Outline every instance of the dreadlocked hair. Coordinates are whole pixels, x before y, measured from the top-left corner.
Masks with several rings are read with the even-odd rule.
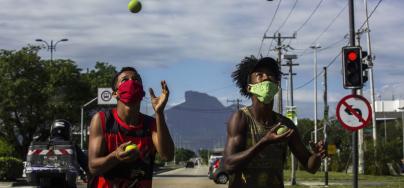
[[[251,94],[247,91],[247,87],[250,82],[250,75],[253,71],[259,67],[264,67],[270,70],[274,77],[277,81],[280,81],[282,72],[280,70],[277,61],[270,57],[265,57],[258,59],[254,56],[252,55],[248,57],[246,57],[237,65],[236,66],[236,71],[232,72],[231,76],[236,85],[239,87],[241,95],[246,96],[244,97],[250,98]]]

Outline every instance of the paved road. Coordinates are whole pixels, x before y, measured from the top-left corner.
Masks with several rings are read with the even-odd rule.
[[[228,185],[222,185],[216,184],[211,180],[207,178],[208,166],[203,166],[199,167],[197,166],[194,168],[182,168],[171,171],[166,172],[155,176],[153,182],[153,188],[226,188]]]
[[[216,184],[211,180],[207,178],[208,166],[197,166],[194,168],[181,168],[156,175],[153,179],[153,188],[226,188],[228,185],[220,185]],[[27,188],[31,188],[35,186],[28,186],[22,181],[20,182],[0,182],[0,188],[11,187]],[[78,179],[78,188],[85,188],[88,186]]]

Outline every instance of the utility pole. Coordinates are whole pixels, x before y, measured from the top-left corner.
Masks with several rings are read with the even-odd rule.
[[[353,188],[358,188],[358,133],[359,132],[355,131],[352,134],[352,145],[353,173]],[[348,0],[349,12],[349,46],[355,46],[355,28],[354,9],[354,0]],[[357,93],[357,89],[352,89],[352,94],[356,95]]]
[[[371,110],[372,112],[372,126],[373,132],[372,130],[373,143],[375,149],[377,144],[376,140],[377,140],[376,124],[375,105],[375,98],[374,87],[373,68],[373,58],[371,46],[370,37],[370,32],[368,16],[368,7],[367,0],[364,0],[365,7],[366,21],[366,28],[364,31],[366,32],[367,38],[367,47],[368,55],[365,59],[369,69],[368,72],[369,79],[370,83],[369,82],[370,88],[370,92],[372,108]]]
[[[364,174],[365,163],[364,162],[364,154],[363,150],[364,146],[364,140],[363,129],[360,129],[357,131],[358,135],[358,162],[359,160],[358,166],[358,171],[360,174]],[[358,46],[360,47],[361,32],[359,30],[358,33],[356,35],[356,46]],[[357,90],[357,94],[359,95],[363,95],[361,88],[360,90]]]
[[[277,62],[278,60],[278,66],[281,68],[282,63],[281,65],[282,50],[286,48],[286,46],[282,45],[282,39],[294,39],[296,38],[295,34],[292,36],[281,36],[281,33],[278,32],[276,37],[276,33],[271,37],[264,35],[264,39],[276,39],[277,41],[277,45],[275,48],[276,52],[277,50],[278,57]],[[278,101],[278,113],[282,114],[283,113],[282,96],[282,92],[281,81],[279,84]]]
[[[323,98],[324,102],[324,106],[323,125],[324,143],[326,154],[327,156],[325,157],[324,162],[325,181],[325,186],[328,186],[328,139],[327,141],[328,136],[327,132],[328,120],[328,114],[329,110],[327,92],[327,67],[323,67],[324,73],[324,94]]]
[[[314,51],[314,143],[317,143],[317,137],[318,139],[317,132],[317,49],[321,48],[321,46],[317,45],[310,46]]]
[[[289,74],[288,72],[289,81],[288,86],[289,84],[290,101],[290,105],[293,107],[294,106],[293,93],[293,75],[297,75],[294,73],[293,72],[293,66],[296,66],[300,64],[293,64],[292,61],[293,59],[297,59],[297,56],[295,55],[289,55],[285,54],[282,58],[287,60],[287,63],[281,66],[288,66],[289,68]],[[291,183],[292,185],[296,185],[296,177],[297,161],[296,157],[291,153],[292,166],[291,173]]]
[[[232,103],[232,104],[236,103],[237,105],[237,110],[241,109],[240,108],[240,102],[242,102],[242,100],[237,98],[238,99],[233,99],[231,100],[227,99],[227,103]]]

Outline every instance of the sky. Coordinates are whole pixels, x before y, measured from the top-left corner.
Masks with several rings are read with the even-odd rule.
[[[313,118],[313,106],[314,82],[309,82],[314,76],[314,57],[311,45],[318,44],[322,47],[317,54],[317,72],[322,71],[323,67],[330,64],[348,40],[343,38],[348,32],[348,14],[347,1],[315,0],[308,1],[298,0],[276,0],[272,1],[260,0],[223,0],[217,1],[189,0],[174,1],[152,0],[141,0],[142,10],[135,15],[127,10],[128,0],[37,0],[33,1],[23,0],[0,0],[0,49],[18,50],[29,44],[42,45],[34,40],[39,38],[48,42],[68,38],[68,42],[59,42],[54,53],[54,59],[73,59],[82,70],[92,69],[97,61],[106,62],[115,66],[119,69],[124,66],[135,66],[142,76],[146,88],[153,87],[156,93],[160,93],[160,80],[166,80],[171,91],[168,107],[184,102],[185,91],[194,91],[205,92],[217,98],[226,106],[231,104],[227,100],[242,99],[243,104],[250,104],[250,100],[240,95],[230,76],[235,67],[245,56],[258,55],[262,42],[261,55],[275,57],[275,52],[268,49],[276,47],[274,41],[268,39],[262,40],[263,36],[271,36],[278,31],[284,36],[291,36],[296,32],[296,38],[292,40],[284,40],[283,44],[292,46],[286,53],[299,55],[296,61],[299,65],[294,68],[294,88],[294,102],[297,107],[299,117]],[[404,79],[402,72],[404,55],[401,51],[404,47],[404,14],[400,14],[404,6],[404,2],[397,0],[382,1],[370,19],[370,31],[372,52],[375,57],[374,75],[376,96],[386,100],[404,98],[404,87],[400,87]],[[335,114],[335,103],[352,91],[342,88],[341,58],[337,57],[328,69],[328,99],[331,104],[330,116]],[[355,25],[357,29],[365,22],[364,1],[355,1]],[[323,75],[318,80],[318,113],[321,118],[322,111]],[[368,8],[370,13],[380,0],[368,0]],[[39,55],[44,59],[50,59],[50,52],[43,48]],[[362,48],[367,49],[366,35],[362,34],[361,42]],[[363,89],[364,96],[369,98],[369,81]],[[287,72],[286,67],[282,67],[282,72]],[[286,78],[281,85],[286,86]],[[312,11],[318,6],[317,12]]]

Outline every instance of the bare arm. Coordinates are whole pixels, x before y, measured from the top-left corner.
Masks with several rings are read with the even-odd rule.
[[[115,166],[119,162],[115,156],[114,152],[107,154],[106,153],[106,148],[104,140],[102,133],[101,122],[99,113],[97,113],[97,114],[93,116],[90,126],[89,144],[88,149],[89,165],[89,169],[92,174],[97,175],[101,174],[107,171]]]
[[[314,150],[315,152],[313,153],[309,152],[303,143],[297,129],[295,127],[295,133],[291,135],[291,139],[289,140],[288,144],[292,152],[297,158],[303,166],[307,171],[314,174],[319,168],[321,164],[321,160],[324,156],[324,151],[322,148],[322,142],[318,143],[318,149]]]
[[[157,131],[152,133],[152,137],[153,143],[156,148],[157,151],[163,159],[167,161],[171,161],[174,157],[174,144],[168,129],[166,123],[164,115],[164,109],[169,97],[169,91],[167,85],[165,81],[161,81],[162,93],[159,97],[156,97],[153,90],[150,88],[149,90],[151,98],[152,106],[156,113],[156,127]]]
[[[114,167],[121,162],[128,162],[136,160],[139,154],[137,151],[130,150],[125,152],[124,149],[127,145],[131,144],[131,142],[124,143],[119,146],[114,152],[108,153],[106,147],[102,131],[101,122],[99,112],[93,116],[90,126],[90,133],[88,150],[89,168],[90,172],[94,175],[99,175],[104,173]]]
[[[153,132],[152,136],[153,142],[157,150],[157,151],[164,160],[169,161],[173,160],[174,152],[174,144],[171,137],[168,129],[166,124],[164,114],[160,113],[156,113],[156,124],[157,132]]]
[[[252,158],[268,144],[271,143],[282,141],[288,138],[293,132],[292,130],[288,130],[288,131],[281,135],[276,135],[275,131],[278,126],[276,126],[269,131],[266,136],[265,136],[254,145],[247,149],[245,149],[246,145],[247,119],[243,116],[242,112],[238,111],[232,115],[228,126],[227,135],[228,133],[227,141],[224,152],[224,166],[227,171],[232,172],[237,171],[244,167]]]

